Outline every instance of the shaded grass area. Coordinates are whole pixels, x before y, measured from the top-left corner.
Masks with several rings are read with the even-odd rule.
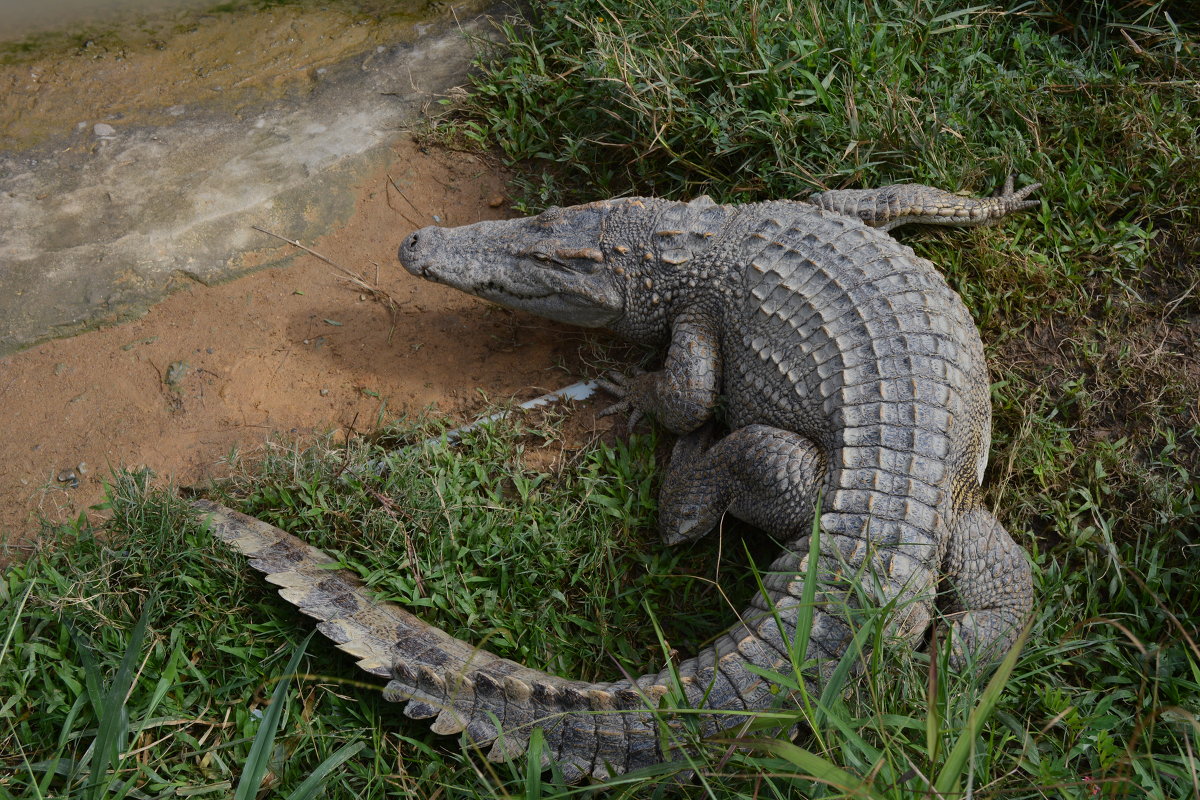
[[[930,656],[878,645],[845,696],[796,714],[807,730],[793,746],[770,737],[742,752],[714,742],[686,794],[726,797],[1065,797],[1199,797],[1200,565],[1200,406],[1200,133],[1200,52],[1185,4],[964,6],[947,3],[559,2],[534,5],[528,25],[509,25],[505,47],[486,56],[466,110],[434,129],[448,139],[501,148],[524,169],[524,208],[632,192],[738,200],[798,196],[817,188],[919,181],[981,194],[1011,171],[1045,184],[1042,210],[991,229],[900,232],[903,239],[942,268],[978,319],[992,364],[996,433],[986,488],[999,516],[1031,552],[1039,600],[1028,643],[1001,692],[986,690],[987,674],[929,676]],[[145,475],[117,479],[108,523],[61,530],[62,545],[8,571],[0,587],[0,797],[268,795],[303,796],[328,769],[331,797],[561,795],[563,787],[520,764],[493,767],[405,718],[332,647],[315,639],[291,666],[311,626],[196,526],[177,497],[145,489]],[[578,445],[550,419],[481,432],[459,449],[392,454],[386,478],[354,478],[355,466],[382,457],[375,444],[282,448],[212,495],[338,554],[380,592],[461,637],[528,664],[585,679],[657,667],[663,658],[652,615],[667,646],[688,654],[719,630],[754,589],[752,559],[736,536],[668,552],[652,541],[656,439]],[[613,787],[617,795],[671,791],[660,774]],[[379,443],[419,441],[429,426],[403,425]],[[532,449],[556,453],[553,468],[530,466]],[[279,680],[293,687],[269,703]],[[755,556],[771,544],[749,539]]]

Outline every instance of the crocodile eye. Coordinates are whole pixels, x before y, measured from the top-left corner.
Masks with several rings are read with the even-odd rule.
[[[543,263],[547,263],[551,262],[552,258],[548,253],[540,251],[536,251],[531,253],[532,257],[538,261]]]

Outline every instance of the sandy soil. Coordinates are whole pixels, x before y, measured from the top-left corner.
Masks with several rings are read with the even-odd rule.
[[[0,526],[15,541],[36,531],[38,517],[59,521],[85,511],[102,498],[102,482],[112,468],[147,466],[163,480],[189,485],[220,474],[230,449],[251,450],[272,434],[371,429],[380,413],[389,418],[430,406],[465,417],[491,399],[526,398],[570,383],[584,334],[523,315],[517,315],[407,275],[396,262],[395,250],[404,235],[419,224],[458,224],[505,215],[502,175],[473,155],[426,151],[409,141],[396,145],[394,163],[362,184],[357,212],[346,227],[308,245],[379,290],[365,289],[317,258],[301,253],[286,268],[272,268],[219,287],[196,286],[167,298],[139,320],[48,343],[0,360],[0,400],[6,425],[0,444]],[[57,480],[68,469],[76,472],[78,483]],[[383,300],[386,295],[396,303],[394,315]]]

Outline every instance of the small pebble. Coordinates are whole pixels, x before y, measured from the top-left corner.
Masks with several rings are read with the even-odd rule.
[[[57,479],[60,483],[65,483],[69,484],[69,488],[76,488],[79,484],[78,475],[72,470],[68,469],[62,471],[58,474]]]
[[[435,223],[439,224],[443,221],[442,220],[440,216],[435,214],[436,215],[432,215],[432,218]]]
[[[329,395],[330,391],[330,390],[326,388],[323,388],[319,390],[319,392],[320,396],[324,397]]]
[[[116,133],[116,129],[112,126],[105,123],[96,123],[93,127],[93,132],[95,136],[103,138],[108,137],[113,137]]]
[[[364,294],[360,294],[358,298],[360,302],[366,300],[367,296]]]
[[[489,207],[494,208],[498,208],[502,206],[505,202],[505,198],[501,195],[494,195],[488,202]]]
[[[76,466],[76,472],[80,475],[85,477],[88,473],[88,468],[86,462],[81,462]]]
[[[168,366],[165,378],[166,384],[171,387],[177,387],[182,382],[189,371],[190,367],[185,361],[180,360],[172,363]]]

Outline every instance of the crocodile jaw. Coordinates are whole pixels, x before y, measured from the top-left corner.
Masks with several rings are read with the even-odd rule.
[[[588,327],[611,327],[625,315],[624,295],[595,239],[573,242],[543,237],[535,250],[528,247],[529,237],[523,234],[514,236],[514,223],[483,222],[456,228],[426,227],[408,236],[399,248],[399,262],[409,273],[426,280],[441,283],[501,305],[565,323]]]

